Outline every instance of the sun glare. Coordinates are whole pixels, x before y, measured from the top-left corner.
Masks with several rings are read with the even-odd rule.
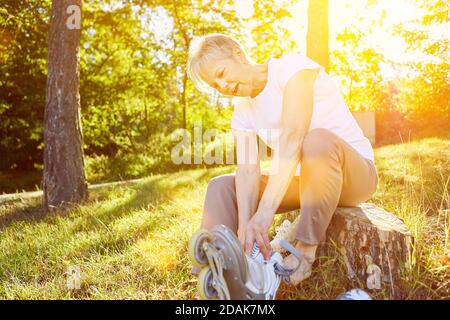
[[[247,19],[252,17],[254,13],[253,0],[238,0],[240,1],[235,1],[235,9],[238,15],[242,18]]]
[[[375,0],[368,4],[367,1],[359,0],[333,0],[329,2],[329,21],[330,43],[330,50],[333,50],[338,44],[335,39],[337,34],[341,33],[346,28],[354,29],[354,31],[361,31],[365,36],[363,45],[369,47],[375,48],[384,55],[385,59],[396,63],[402,63],[423,58],[421,53],[407,52],[407,47],[402,37],[391,34],[394,25],[417,19],[424,14],[422,9],[409,0]],[[292,16],[284,25],[289,31],[292,38],[297,39],[298,51],[306,53],[306,38],[308,19],[307,13],[308,7],[308,0],[300,0],[298,1],[293,1],[289,9]],[[395,70],[389,70],[386,67],[386,76],[390,76]]]

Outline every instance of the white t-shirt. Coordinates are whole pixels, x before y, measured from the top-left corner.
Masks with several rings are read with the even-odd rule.
[[[234,110],[231,125],[232,129],[241,131],[254,132],[272,149],[276,149],[279,135],[282,129],[281,121],[283,92],[287,83],[294,74],[303,69],[320,69],[314,84],[313,112],[309,131],[318,128],[328,129],[344,140],[365,158],[374,161],[374,153],[369,140],[364,136],[362,131],[353,117],[343,97],[331,77],[325,72],[324,68],[306,56],[298,54],[291,54],[278,58],[271,58],[268,62],[268,79],[265,87],[255,98],[247,97],[233,97]],[[295,174],[299,176],[300,164]]]

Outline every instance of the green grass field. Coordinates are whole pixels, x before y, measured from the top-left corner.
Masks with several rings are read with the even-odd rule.
[[[190,275],[191,264],[187,256],[187,244],[191,234],[199,227],[204,195],[208,180],[215,175],[233,171],[233,167],[193,170],[172,174],[151,176],[138,182],[92,190],[88,202],[73,209],[43,215],[38,198],[22,199],[0,203],[0,298],[14,299],[194,299],[196,295],[196,278]],[[381,181],[377,192],[371,201],[402,218],[413,233],[415,240],[411,272],[404,277],[404,299],[450,299],[450,213],[442,209],[450,209],[450,140],[433,138],[400,145],[386,146],[376,150],[376,161]],[[315,269],[312,277],[295,288],[281,287],[278,298],[289,299],[332,299],[352,287],[345,275],[345,268],[339,259],[322,257],[320,268]],[[68,290],[66,282],[66,272],[70,266],[78,266],[81,271],[81,290]],[[385,299],[390,297],[390,292],[373,293],[374,298]],[[276,219],[277,224],[285,217],[278,215]]]

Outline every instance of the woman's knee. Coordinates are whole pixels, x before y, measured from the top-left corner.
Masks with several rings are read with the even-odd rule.
[[[303,141],[302,148],[302,159],[333,158],[337,151],[339,146],[338,142],[338,138],[335,134],[330,131],[326,129],[321,128],[317,128],[312,130],[308,132]]]
[[[227,175],[223,175],[215,177],[210,180],[208,184],[207,191],[207,195],[213,195],[222,196],[228,193],[235,193],[235,176],[232,174],[225,174]]]
[[[221,224],[225,225],[235,232],[237,231],[238,218],[236,200],[236,195],[234,183],[234,175],[224,175],[216,177],[210,180],[207,189],[204,205],[204,212],[202,224],[202,227],[210,229],[216,225]]]

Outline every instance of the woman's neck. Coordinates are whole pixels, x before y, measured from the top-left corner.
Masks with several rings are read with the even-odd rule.
[[[252,65],[252,67],[254,71],[253,76],[252,85],[254,89],[252,94],[251,97],[252,98],[256,97],[260,92],[262,92],[266,85],[268,78],[268,60],[266,63],[262,64],[256,64]]]

